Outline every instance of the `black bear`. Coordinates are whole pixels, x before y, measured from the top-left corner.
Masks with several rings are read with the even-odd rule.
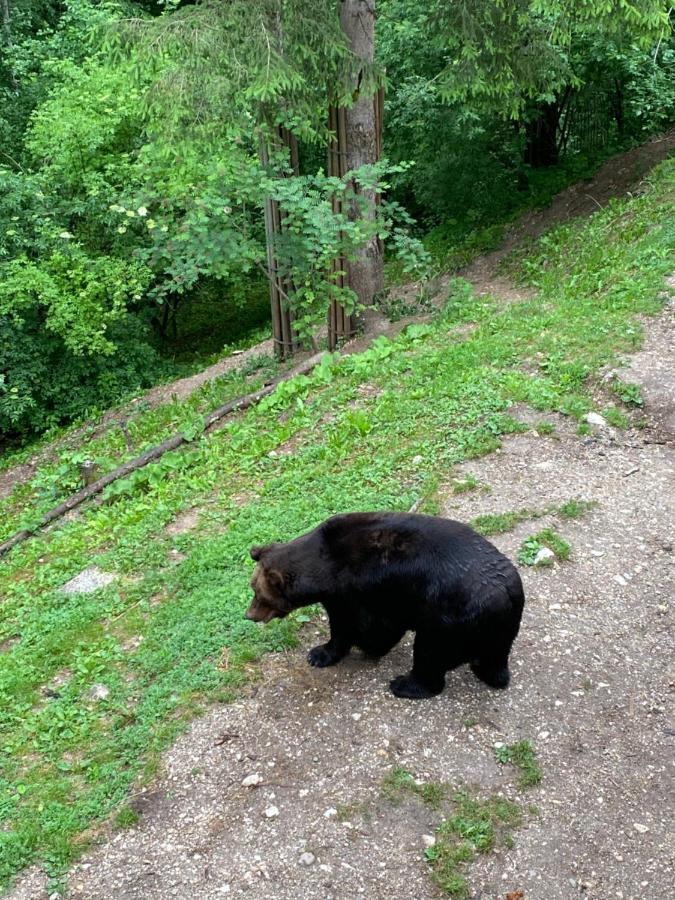
[[[255,622],[267,622],[301,607],[320,602],[326,609],[330,625],[330,641],[309,651],[308,659],[311,665],[323,667],[338,663],[355,645],[374,658],[385,655],[397,644],[409,629],[415,632],[412,672],[393,679],[390,688],[396,696],[417,699],[435,695],[443,691],[446,672],[468,662],[477,677],[494,688],[505,688],[509,681],[508,657],[519,628],[524,601],[521,579],[514,565],[481,535],[459,522],[418,514],[378,512],[345,514],[331,517],[312,531],[287,543],[274,543],[250,549],[251,556],[257,563],[251,583],[255,596],[245,616]]]

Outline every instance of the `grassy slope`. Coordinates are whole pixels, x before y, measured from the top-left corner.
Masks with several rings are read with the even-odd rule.
[[[544,238],[518,266],[540,293],[531,301],[500,308],[488,298],[475,299],[461,282],[453,285],[445,310],[431,326],[413,326],[393,342],[380,337],[366,353],[340,361],[328,360],[312,376],[299,378],[222,430],[152,468],[124,494],[20,546],[2,563],[0,586],[0,886],[38,856],[57,878],[98,821],[121,807],[134,780],[152,773],[160,751],[208,701],[227,699],[253,676],[259,654],[293,645],[300,616],[260,629],[243,619],[251,567],[249,545],[294,536],[333,512],[380,507],[405,508],[449,474],[455,462],[496,449],[501,435],[519,427],[507,414],[514,400],[580,417],[591,406],[585,386],[592,371],[640,345],[639,313],[656,313],[663,274],[672,269],[674,161],[658,168],[652,189],[630,202],[616,203],[583,225],[562,228]],[[242,387],[233,377],[187,403],[137,415],[133,429],[139,445],[157,440],[177,422],[194,423],[199,411]],[[20,488],[1,510],[2,535],[12,532],[31,503],[46,504],[73,468],[43,467],[32,486]],[[93,595],[65,597],[57,588],[92,562],[119,575],[117,582]],[[121,434],[112,433],[86,447],[109,468],[126,452]],[[200,528],[172,539],[163,529],[180,510],[195,506],[201,510]],[[100,682],[110,690],[107,700],[88,700],[87,691]],[[455,325],[470,322],[477,326],[464,340],[452,331]],[[170,551],[175,547],[187,556],[180,563]]]

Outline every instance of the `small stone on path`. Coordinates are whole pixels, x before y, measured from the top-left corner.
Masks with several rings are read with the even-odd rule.
[[[555,553],[547,547],[542,547],[538,552],[534,560],[534,566],[549,565],[555,558]]]
[[[607,422],[604,417],[597,413],[593,412],[590,412],[585,415],[585,420],[588,424],[603,427],[607,427]]]
[[[62,592],[69,594],[90,594],[97,590],[110,584],[116,579],[116,575],[110,573],[104,572],[94,565],[84,570],[64,584],[61,588]]]
[[[300,856],[299,861],[300,865],[308,867],[312,865],[315,861],[315,856],[310,852],[305,852]]]
[[[263,781],[262,776],[258,773],[254,773],[247,776],[242,780],[242,786],[246,787],[250,787],[259,785]]]

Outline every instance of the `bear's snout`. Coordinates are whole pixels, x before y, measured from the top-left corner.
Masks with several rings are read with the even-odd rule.
[[[251,604],[245,615],[246,619],[256,622],[263,623],[267,623],[277,617],[281,618],[285,613],[256,599]]]

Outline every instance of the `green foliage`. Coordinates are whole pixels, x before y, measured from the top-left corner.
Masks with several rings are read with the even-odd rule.
[[[84,0],[11,0],[0,42],[0,433],[15,439],[80,417],[240,343],[269,321],[263,208],[271,197],[278,201],[285,224],[273,248],[281,274],[294,288],[289,299],[303,334],[313,330],[333,298],[351,309],[355,301],[329,263],[336,256],[348,259],[376,233],[387,242],[391,279],[415,278],[422,284],[418,299],[382,305],[396,317],[429,308],[428,277],[436,270],[456,269],[499,242],[505,223],[524,207],[544,203],[560,188],[595,165],[573,128],[563,164],[544,174],[522,164],[529,125],[570,87],[581,97],[585,85],[602,92],[615,119],[605,151],[664,126],[675,109],[672,43],[652,0],[621,4],[611,17],[600,2],[575,5],[528,2],[464,5],[459,29],[454,5],[385,0],[378,5],[378,63],[359,72],[360,91],[371,90],[388,73],[385,154],[391,162],[341,181],[323,175],[327,101],[349,103],[358,62],[348,53],[333,0],[208,0],[195,4]],[[293,177],[286,156],[274,150],[280,124],[301,140],[302,175]],[[354,188],[375,188],[386,193],[373,221],[359,214]],[[434,228],[422,244],[414,232],[413,215]],[[259,164],[260,142],[272,144],[270,166]],[[518,127],[504,121],[504,109],[520,109]],[[487,432],[475,449],[491,443]]]
[[[173,9],[169,3],[165,14],[156,19],[139,16],[122,21],[108,36],[108,41],[119,57],[126,51],[138,56],[144,69],[155,77],[155,88],[148,100],[149,113],[169,126],[172,138],[190,126],[204,124],[220,133],[249,135],[252,122],[284,125],[301,137],[315,139],[325,131],[325,86],[328,80],[339,93],[345,73],[352,65],[332,0],[232,0],[225,4],[215,0]]]
[[[534,535],[525,539],[518,553],[517,558],[519,563],[530,566],[534,565],[537,556],[542,548],[546,548],[552,551],[556,560],[565,561],[569,559],[571,551],[570,545],[551,528],[546,528]],[[541,561],[538,565],[551,566],[554,560],[549,557]]]
[[[447,46],[449,61],[442,74],[441,89],[444,95],[453,99],[471,98],[505,106],[513,117],[518,115],[528,99],[554,96],[564,85],[573,84],[577,77],[574,52],[578,42],[590,34],[603,33],[605,40],[629,38],[646,49],[669,31],[666,9],[661,0],[640,0],[609,4],[599,0],[518,0],[497,4],[476,0],[459,6],[438,2],[434,10],[438,39]]]
[[[536,754],[530,742],[525,739],[510,745],[499,745],[494,747],[495,757],[498,762],[504,765],[509,764],[514,766],[519,772],[519,788],[524,789],[540,784],[542,777],[541,770],[537,761]]]
[[[467,899],[470,895],[464,872],[476,853],[487,853],[499,846],[507,847],[511,846],[511,832],[522,824],[522,815],[517,805],[503,798],[491,797],[486,800],[478,799],[467,791],[456,792],[453,799],[454,813],[444,820],[436,831],[436,843],[424,852],[431,867],[434,879],[441,889],[451,897]]]
[[[139,814],[129,806],[123,806],[118,812],[115,817],[115,822],[118,827],[123,828],[130,828],[135,826],[140,820]]]
[[[461,494],[477,490],[490,491],[489,485],[482,484],[471,474],[469,474],[461,479],[455,479],[452,483],[452,491],[456,494]]]
[[[479,516],[472,520],[471,524],[474,529],[484,536],[488,536],[502,533],[510,531],[518,524],[523,521],[541,516],[544,513],[531,509],[521,510],[499,514],[488,514]]]
[[[597,506],[597,501],[587,501],[575,499],[571,499],[563,504],[558,508],[558,512],[566,519],[575,519],[580,518]]]
[[[617,428],[624,429],[628,427],[630,423],[627,415],[620,409],[614,406],[611,406],[604,409],[602,414],[608,423],[612,426]]]
[[[383,779],[380,793],[382,797],[392,804],[397,805],[401,803],[406,795],[416,796],[424,803],[434,809],[439,809],[447,793],[447,789],[445,785],[433,782],[419,782],[405,769],[401,767],[395,767]]]
[[[630,407],[634,407],[638,408],[643,406],[644,402],[639,385],[624,382],[619,379],[612,380],[612,390],[624,404]]]
[[[389,158],[414,160],[415,166],[395,178],[395,194],[419,220],[438,227],[427,248],[447,268],[457,268],[472,259],[471,244],[489,245],[490,229],[501,226],[523,208],[547,204],[556,192],[593,171],[600,159],[626,144],[666,126],[675,116],[674,47],[671,28],[666,24],[663,4],[656,0],[613,6],[599,2],[561,4],[526,0],[496,4],[476,0],[460,4],[440,2],[421,4],[408,0],[381,0],[378,9],[378,53],[388,76],[385,145]],[[553,110],[554,116],[555,168],[533,168],[529,145]],[[588,140],[584,130],[590,115],[596,142]]]

